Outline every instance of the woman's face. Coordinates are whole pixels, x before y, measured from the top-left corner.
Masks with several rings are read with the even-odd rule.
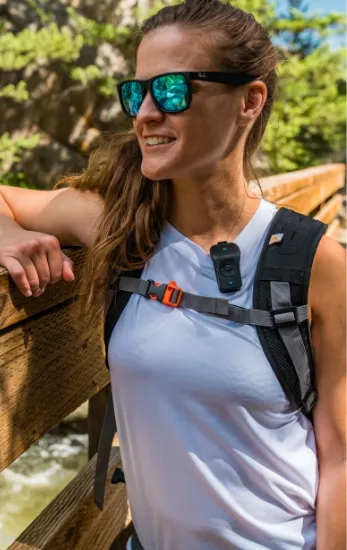
[[[189,109],[181,113],[174,114],[162,113],[155,105],[149,93],[147,93],[134,123],[134,127],[143,156],[142,173],[151,180],[187,178],[206,176],[215,170],[219,162],[230,154],[239,140],[240,134],[239,114],[244,104],[245,87],[234,89],[224,84],[193,81],[193,99]],[[136,78],[147,79],[156,75],[172,71],[219,71],[202,42],[199,33],[168,26],[152,32],[144,38],[138,50]],[[165,136],[176,139],[168,144],[158,146],[153,149],[146,142],[147,136]]]

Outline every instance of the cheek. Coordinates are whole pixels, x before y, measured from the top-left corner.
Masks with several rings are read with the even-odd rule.
[[[235,131],[235,124],[229,110],[225,109],[221,110],[210,108],[212,109],[196,115],[193,122],[187,127],[184,133],[184,144],[190,155],[199,156],[202,162],[218,160],[223,157],[226,150],[229,146]]]

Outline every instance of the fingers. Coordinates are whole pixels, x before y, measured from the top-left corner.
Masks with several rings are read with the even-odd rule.
[[[72,260],[62,252],[61,253],[61,254],[63,262],[63,271],[62,275],[64,280],[69,281],[73,281],[75,277],[74,276],[74,264]]]
[[[49,283],[53,284],[63,279],[70,281],[74,281],[73,262],[61,251],[59,242],[55,237],[48,235],[43,235],[36,239],[23,242],[16,246],[8,250],[1,263],[8,271],[11,277],[18,288],[26,297],[32,296],[36,297],[41,295]]]
[[[34,296],[39,296],[45,288],[48,283],[53,283],[57,282],[61,279],[62,271],[62,261],[59,243],[55,237],[47,235],[39,238],[28,243],[24,243],[23,248],[19,250],[19,256],[20,262],[23,266],[27,275],[28,282],[30,286]]]
[[[57,282],[61,277],[61,267],[60,270],[60,275],[57,275],[57,271],[55,266],[55,270],[53,273],[47,257],[51,254],[51,251],[46,256],[46,254],[43,248],[32,254],[31,258],[32,262],[28,258],[28,267],[26,261],[23,265],[27,274],[28,274],[28,268],[32,274],[30,267],[31,267],[30,262],[35,270],[35,276],[33,273],[33,277],[28,278],[29,283],[34,297],[36,297],[43,293],[48,283],[53,282]],[[51,263],[53,261],[55,265],[55,254],[54,256],[54,260],[51,259]],[[54,280],[53,278],[53,274],[54,273]]]
[[[29,297],[32,295],[31,287],[28,281],[28,275],[22,264],[14,257],[7,257],[3,264],[8,271],[12,279],[17,287],[24,296]],[[32,266],[32,270],[30,275],[30,267],[29,270],[29,276],[34,282],[37,275],[34,266]]]

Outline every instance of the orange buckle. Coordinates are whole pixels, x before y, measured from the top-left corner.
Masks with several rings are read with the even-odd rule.
[[[148,280],[149,285],[145,296],[150,299],[157,300],[166,305],[172,307],[177,307],[180,303],[182,295],[182,289],[176,285],[175,281],[171,281],[167,284],[163,284],[155,282],[152,280]],[[178,291],[178,294],[174,302],[173,297],[175,291]]]
[[[167,286],[162,302],[164,304],[168,306],[174,307],[178,307],[181,301],[182,295],[182,289],[176,285],[175,281],[170,281]],[[176,289],[178,291],[178,295],[175,302],[172,301],[173,295],[173,294]]]

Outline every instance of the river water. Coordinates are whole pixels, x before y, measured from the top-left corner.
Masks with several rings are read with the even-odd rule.
[[[87,455],[88,435],[80,430],[75,424],[67,429],[55,429],[29,448],[25,453],[0,475],[0,550],[5,550],[69,482],[87,463]]]

